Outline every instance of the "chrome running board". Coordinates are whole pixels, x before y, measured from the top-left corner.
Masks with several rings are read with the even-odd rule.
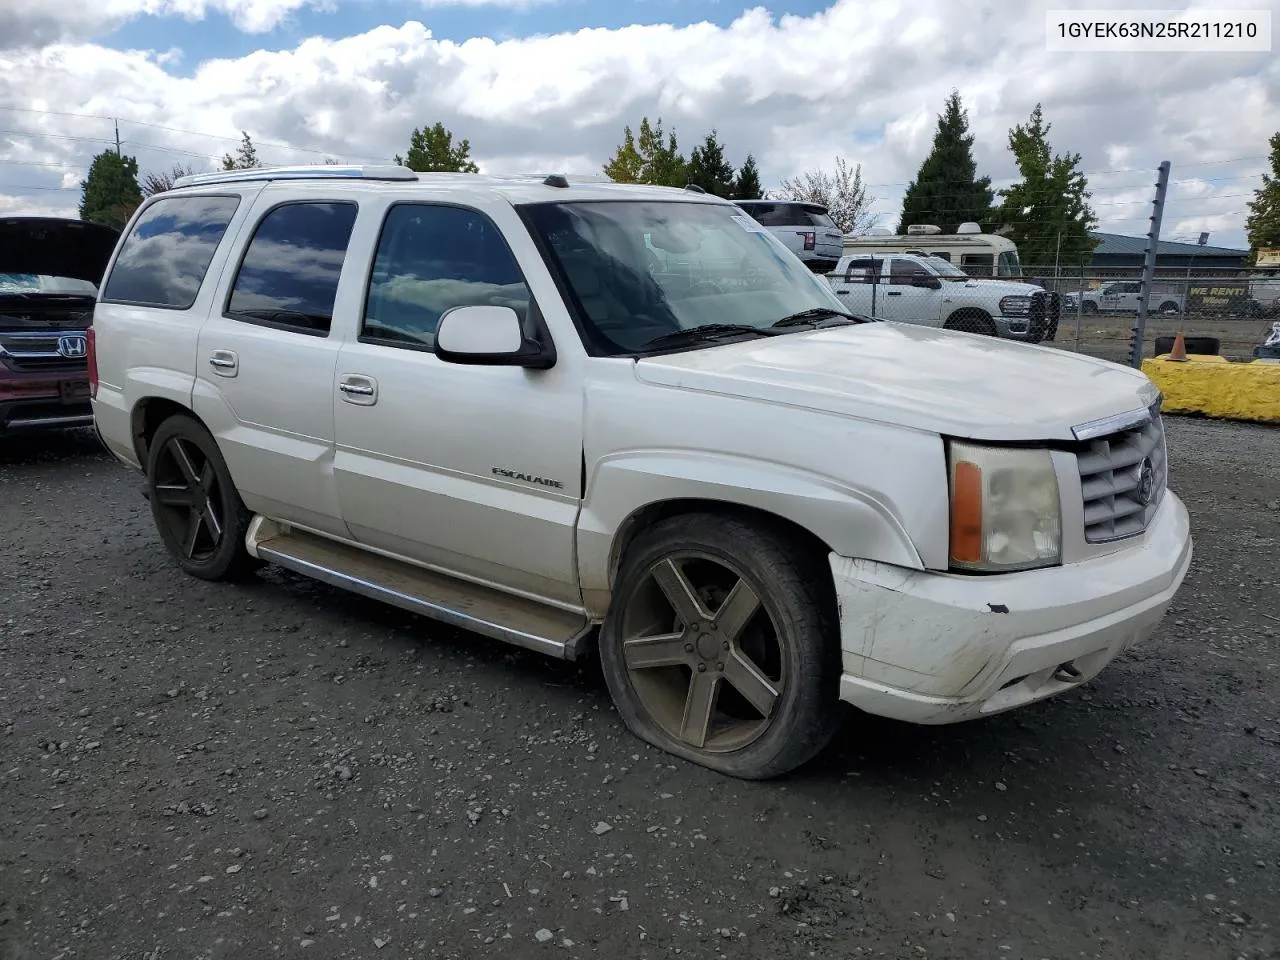
[[[399,560],[303,531],[258,516],[251,522],[245,542],[251,555],[291,571],[453,626],[558,658],[571,660],[579,658],[594,627],[582,612],[570,612],[484,586],[464,581]]]

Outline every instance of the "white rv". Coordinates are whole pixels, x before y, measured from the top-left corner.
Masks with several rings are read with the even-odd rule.
[[[959,225],[956,234],[943,234],[937,225],[908,225],[906,234],[893,235],[887,230],[875,230],[864,236],[844,236],[843,249],[845,254],[891,254],[898,253],[940,257],[949,261],[973,277],[1020,278],[1022,273],[1016,245],[1006,237],[983,233],[977,223],[967,222]]]

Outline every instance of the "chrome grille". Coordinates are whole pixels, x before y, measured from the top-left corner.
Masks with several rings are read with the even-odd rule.
[[[88,364],[85,356],[73,357],[65,356],[59,349],[59,341],[64,337],[84,338],[83,330],[58,331],[12,332],[0,331],[0,358],[12,369],[28,371],[58,371],[83,369]]]
[[[1162,500],[1167,484],[1167,462],[1164,429],[1158,407],[1153,407],[1146,422],[1088,441],[1077,454],[1083,499],[1085,540],[1090,543],[1101,543],[1139,535],[1146,529]]]

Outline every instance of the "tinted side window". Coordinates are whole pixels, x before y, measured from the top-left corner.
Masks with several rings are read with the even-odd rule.
[[[274,208],[260,222],[242,260],[227,306],[227,315],[234,319],[260,323],[320,335],[329,333],[340,274],[358,206],[349,202],[293,202]]]
[[[945,260],[949,262],[951,261],[951,256],[950,252],[944,251],[933,251],[930,255],[938,257]]]
[[[142,213],[123,245],[105,285],[103,300],[182,310],[190,308],[195,301],[212,258],[240,201],[238,196],[186,196],[163,198],[155,201]]]
[[[849,262],[844,275],[845,282],[856,284],[870,284],[876,282],[876,261],[870,258],[853,260]]]
[[[931,276],[921,265],[911,261],[900,259],[894,259],[891,264],[889,284],[911,285],[917,279]]]
[[[392,207],[387,215],[376,252],[360,339],[387,344],[432,349],[440,316],[453,307],[475,305],[507,306],[515,310],[524,323],[531,296],[517,264],[499,229],[484,215],[474,210],[440,205],[404,203]]]

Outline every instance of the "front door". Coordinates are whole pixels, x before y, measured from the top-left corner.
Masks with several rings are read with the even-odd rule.
[[[434,355],[434,333],[441,313],[456,305],[512,306],[532,330],[539,316],[520,267],[496,225],[479,210],[431,203],[396,203],[389,208],[381,231],[357,338],[343,345],[331,389],[335,404],[335,473],[342,515],[353,536],[366,545],[449,572],[563,604],[580,604],[573,538],[581,496],[583,398],[580,380],[561,366],[542,371],[445,363]]]
[[[337,289],[358,207],[353,202],[294,202],[276,206],[262,217],[230,286],[199,333],[193,408],[213,433],[248,509],[339,536],[348,535],[341,521],[332,471],[333,435],[332,386],[340,342],[330,334]],[[265,192],[258,202],[271,203]]]

